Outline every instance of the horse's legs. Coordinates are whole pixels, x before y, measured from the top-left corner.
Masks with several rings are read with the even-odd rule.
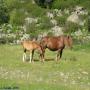
[[[44,54],[41,54],[40,57],[40,61],[44,62],[45,58],[44,60]]]
[[[34,63],[33,59],[34,53],[34,49],[32,52],[32,60]]]
[[[60,51],[60,55],[59,59],[62,57],[63,49]]]
[[[23,58],[23,63],[25,61],[26,57],[26,49],[24,49]]]
[[[56,61],[58,61],[59,57],[60,51],[57,52]]]
[[[40,57],[39,55],[40,61],[44,62],[44,58],[45,50],[44,47],[42,53],[40,53]]]
[[[62,57],[63,49],[62,49],[58,51],[57,54],[56,61],[57,61]]]
[[[43,63],[45,60],[45,48],[43,51],[42,58]]]

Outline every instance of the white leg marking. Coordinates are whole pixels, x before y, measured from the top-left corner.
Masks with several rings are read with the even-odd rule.
[[[26,57],[26,53],[23,53],[23,62],[25,62]]]
[[[23,63],[25,59],[24,57],[24,53],[23,55]]]

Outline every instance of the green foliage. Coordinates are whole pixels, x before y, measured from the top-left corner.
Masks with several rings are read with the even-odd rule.
[[[41,8],[42,7],[40,7],[36,5],[31,4],[33,3],[28,3],[24,6],[26,7],[24,8],[27,13],[27,16],[36,17],[42,17],[45,13],[46,10]]]
[[[35,23],[31,23],[31,24],[26,25],[26,32],[28,35],[29,33],[31,37],[37,36],[36,30],[37,30],[35,26]],[[39,32],[38,31],[38,33],[39,33]]]
[[[53,3],[52,7],[55,8],[62,9],[62,10],[66,8],[71,8],[75,6],[77,2],[76,0],[55,0]]]
[[[56,17],[56,21],[57,20],[59,25],[61,26],[65,26],[67,18],[67,15],[64,15],[60,17]]]
[[[37,4],[43,7],[44,7],[45,0],[34,0]]]
[[[8,8],[4,2],[4,0],[0,0],[0,24],[7,23],[8,23],[9,19],[9,15]]]
[[[6,37],[2,37],[1,39],[0,37],[0,44],[6,44],[7,40],[6,41]]]
[[[24,1],[26,0],[6,0],[5,0],[5,4],[6,3],[9,10],[10,11],[12,11],[14,9],[19,9],[23,7],[25,3]],[[23,3],[21,2],[23,1]]]
[[[62,10],[66,8],[70,8],[69,9],[77,5],[82,6],[88,9],[89,11],[90,7],[90,0],[54,0],[52,7],[53,8],[55,8],[62,9]]]
[[[81,27],[81,26],[75,23],[69,22],[67,22],[66,25],[66,32],[71,33],[76,31],[82,28]]]
[[[89,33],[90,31],[90,11],[89,13],[87,23]]]
[[[39,27],[38,28],[42,30],[48,30],[52,27],[52,23],[50,23],[50,19],[49,18],[45,16],[45,18],[44,16],[42,20],[42,18],[38,21],[41,23]]]
[[[80,5],[87,9],[88,10],[90,10],[90,0],[80,0]]]
[[[24,16],[24,11],[20,10],[18,10],[14,9],[10,14],[10,22],[9,20],[10,24],[18,25],[22,25],[24,22],[25,14]]]
[[[49,31],[52,26],[52,24],[50,22],[49,18],[45,16],[46,17],[41,17],[38,22],[39,23],[31,23],[27,25],[26,24],[27,29],[26,33],[30,34],[32,38],[33,37],[37,37],[40,33],[46,32],[44,31],[48,32],[48,29]],[[42,20],[42,18],[43,18],[43,19]]]
[[[51,8],[51,5],[54,0],[34,0],[37,4],[38,5],[45,8]]]
[[[27,30],[26,32],[33,35],[34,36],[35,36],[41,32],[47,31],[51,29],[53,25],[52,24],[51,22],[50,24],[50,19],[46,17],[46,13],[50,10],[51,10],[52,13],[54,8],[55,10],[55,8],[59,10],[60,9],[61,9],[63,13],[64,8],[65,9],[73,11],[73,7],[77,6],[81,6],[85,8],[89,11],[90,7],[90,0],[35,0],[36,3],[32,3],[32,0],[0,0],[0,24],[6,23],[10,23],[12,25],[16,27],[21,26],[23,26],[25,23],[25,18],[29,17],[36,18],[40,18],[39,22],[36,24],[32,24],[29,26],[27,26]],[[63,14],[62,15],[64,16],[59,17],[57,16],[53,18],[56,19],[59,26],[67,27],[66,28],[66,32],[68,33],[73,32],[79,29],[80,28],[81,28],[79,25],[72,23],[68,23],[68,24],[66,23],[67,15]],[[89,31],[90,27],[89,21],[90,22],[89,18],[86,16],[79,16],[83,19],[87,20],[87,21],[83,27],[82,28],[86,28],[84,29]],[[15,31],[16,29],[17,28],[12,28],[12,31]],[[46,9],[46,8],[50,8],[50,9]],[[18,30],[19,32],[19,29]]]

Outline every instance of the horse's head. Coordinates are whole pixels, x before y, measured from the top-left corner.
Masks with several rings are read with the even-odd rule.
[[[39,53],[41,61],[43,61],[44,57],[44,49],[40,44],[37,49]]]
[[[38,50],[39,54],[43,54],[43,50],[41,45],[40,45],[37,50]]]
[[[64,36],[64,40],[65,46],[66,46],[72,49],[72,47],[73,41],[71,36]]]
[[[40,45],[43,47],[41,48],[46,48],[48,40],[49,37],[47,35],[45,38],[44,36],[41,40]]]

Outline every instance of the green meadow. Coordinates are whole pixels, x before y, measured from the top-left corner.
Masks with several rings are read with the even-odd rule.
[[[37,90],[90,90],[90,45],[75,45],[72,50],[68,49],[64,49],[62,59],[57,62],[54,60],[56,56],[56,52],[52,52],[47,49],[45,55],[46,61],[43,63],[39,61],[39,56],[36,52],[34,55],[34,63],[30,63],[27,61],[23,63],[22,61],[23,49],[21,45],[0,45],[0,90]],[[27,58],[29,57],[29,53],[27,53]]]

